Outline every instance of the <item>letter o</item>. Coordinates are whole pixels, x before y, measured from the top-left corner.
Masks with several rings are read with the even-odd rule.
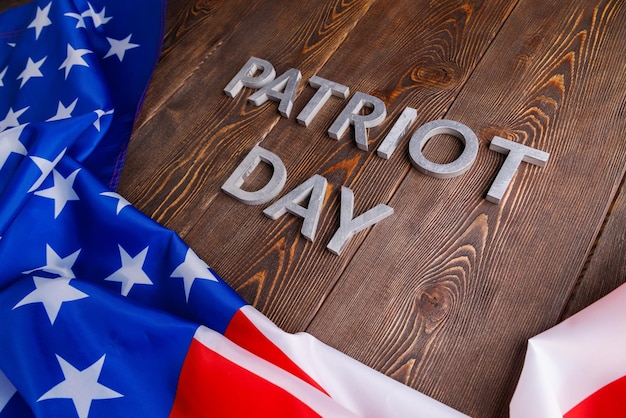
[[[420,127],[412,136],[409,145],[409,152],[412,163],[418,170],[430,176],[443,179],[456,177],[466,172],[472,165],[477,155],[479,145],[477,137],[471,129],[465,125],[452,120],[435,120],[427,123]],[[435,163],[425,158],[422,152],[423,148],[430,138],[439,134],[446,134],[454,136],[464,144],[464,149],[461,155],[455,160],[449,163],[443,164]]]

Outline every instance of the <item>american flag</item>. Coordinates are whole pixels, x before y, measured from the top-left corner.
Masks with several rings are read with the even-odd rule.
[[[7,11],[0,16],[0,278],[0,417],[245,416],[394,416],[455,417],[459,413],[347,357],[306,334],[286,334],[245,302],[176,235],[139,212],[115,191],[135,116],[160,52],[164,7],[161,0],[44,0]]]
[[[598,301],[560,323],[529,340],[524,366],[510,406],[510,418],[536,417],[541,418],[557,418],[622,417],[626,416],[626,307],[626,283],[622,285]]]

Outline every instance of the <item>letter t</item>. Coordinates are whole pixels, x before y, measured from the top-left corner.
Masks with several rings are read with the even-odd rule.
[[[490,145],[490,150],[503,154],[508,154],[490,189],[487,194],[486,199],[491,202],[498,204],[502,198],[519,166],[522,161],[543,167],[547,162],[549,157],[549,153],[539,150],[496,136],[495,136]]]

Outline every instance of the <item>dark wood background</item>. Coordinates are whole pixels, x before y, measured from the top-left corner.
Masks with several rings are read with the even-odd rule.
[[[625,245],[626,202],[623,183],[626,165],[626,2],[574,0],[464,1],[392,0],[337,1],[250,0],[208,1],[170,0],[164,48],[133,137],[119,192],[159,222],[177,231],[241,295],[288,332],[305,331],[374,368],[475,418],[504,416],[521,370],[527,339],[559,322],[626,280]],[[256,143],[277,154],[284,161],[289,177],[282,195],[317,173],[330,182],[315,241],[311,243],[300,234],[302,219],[288,214],[274,222],[262,214],[263,206],[247,206],[222,193],[220,186]],[[468,125],[481,141],[477,160],[469,172],[451,180],[438,180],[419,173],[408,160],[408,135],[390,160],[379,159],[374,151],[406,106],[417,109],[417,125],[446,117]],[[370,152],[358,150],[351,132],[337,142],[325,133],[347,101],[332,98],[308,128],[294,120],[314,92],[306,83],[314,74],[381,98],[389,108],[386,123],[370,130]],[[279,75],[293,67],[302,71],[303,81],[290,119],[280,117],[275,101],[256,107],[247,103],[249,88],[232,100],[222,90],[251,55],[271,61]],[[546,168],[523,164],[500,205],[483,199],[505,157],[487,148],[495,134],[551,153]],[[349,186],[355,193],[355,215],[383,202],[394,208],[396,214],[354,237],[340,257],[324,249],[338,226],[340,186]],[[429,143],[425,155],[437,162],[451,161],[461,151],[457,141],[445,137]],[[261,171],[257,184],[268,176]]]
[[[626,193],[624,189],[626,162],[626,2],[619,0],[494,0],[490,1],[370,0],[169,0],[164,47],[131,142],[119,193],[153,218],[178,232],[214,269],[248,301],[288,332],[306,331],[364,363],[467,414],[477,417],[504,417],[523,364],[527,339],[565,319],[626,281]],[[275,221],[263,215],[265,206],[248,206],[226,195],[219,188],[256,143],[278,155],[287,167],[288,181],[280,197],[315,174],[326,176],[329,186],[314,243],[300,234],[302,219],[288,214]],[[416,127],[433,119],[454,119],[472,128],[481,145],[474,166],[462,176],[446,180],[434,179],[413,169],[408,154],[409,134],[389,161],[377,157],[375,150],[406,106],[417,109]],[[385,123],[369,131],[370,152],[357,149],[351,131],[337,142],[325,133],[347,101],[333,97],[307,128],[294,120],[315,91],[306,82],[315,74],[384,100],[389,112]],[[251,55],[271,61],[279,75],[293,67],[304,75],[291,117],[280,117],[275,101],[256,107],[246,102],[253,90],[245,89],[234,100],[222,93],[225,86]],[[494,134],[551,153],[545,168],[522,164],[501,204],[488,203],[484,198],[505,157],[487,149]],[[394,208],[395,215],[356,235],[339,257],[324,249],[339,225],[340,186],[350,187],[355,193],[355,216],[382,202]],[[453,161],[462,149],[457,141],[444,135],[429,142],[424,153],[435,162]],[[247,187],[262,185],[269,173],[261,169]]]

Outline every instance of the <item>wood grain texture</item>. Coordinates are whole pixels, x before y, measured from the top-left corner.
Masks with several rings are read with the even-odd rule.
[[[580,308],[623,278],[624,192],[618,196],[626,169],[626,144],[621,136],[626,124],[625,3],[618,1],[563,1],[547,4],[538,0],[464,1],[391,0],[241,1],[206,1],[170,0],[163,53],[133,135],[119,193],[158,221],[178,232],[241,295],[287,331],[307,331],[353,357],[476,418],[507,416],[508,404],[520,372],[527,339]],[[288,214],[273,222],[262,214],[263,206],[247,206],[219,191],[222,184],[256,143],[280,156],[289,173],[282,195],[317,173],[329,181],[316,238],[310,243],[301,234],[302,219]],[[462,176],[442,181],[422,174],[412,167],[407,152],[409,135],[389,160],[380,159],[374,152],[406,106],[417,109],[417,125],[446,117],[466,124],[479,136],[480,150],[472,169]],[[315,92],[305,82],[315,74],[384,100],[389,115],[383,124],[369,130],[369,152],[356,148],[351,129],[340,141],[329,138],[327,130],[347,101],[333,97],[307,128],[293,120]],[[221,91],[251,55],[270,60],[279,74],[296,67],[304,75],[291,117],[280,117],[275,101],[256,107],[248,103],[249,88],[232,100]],[[523,164],[499,206],[483,199],[505,157],[487,149],[494,134],[552,153],[546,168]],[[340,186],[349,186],[355,193],[355,216],[382,202],[394,207],[394,216],[355,236],[340,257],[324,249],[339,224]],[[461,151],[458,141],[444,136],[431,139],[423,152],[433,161],[451,161]],[[245,187],[261,186],[271,173],[267,168],[256,171]],[[607,270],[616,274],[609,280],[602,276]]]
[[[184,1],[171,1],[167,3],[165,29],[161,58],[151,82],[156,88],[149,89],[143,106],[144,110],[136,122],[136,130],[140,129],[168,100],[177,91],[198,71],[202,71],[202,65],[228,37],[237,32],[242,17],[249,13],[254,11],[256,2],[248,1],[190,0]]]
[[[287,332],[307,331],[350,356],[473,417],[505,417],[522,367],[527,339],[569,317],[626,281],[626,60],[626,2],[619,0],[441,0],[168,0],[162,53],[135,127],[119,192],[148,215],[176,231],[240,294]],[[314,242],[308,241],[301,234],[302,219],[288,214],[273,222],[261,212],[267,205],[248,206],[224,194],[219,188],[256,143],[280,156],[289,173],[283,195],[315,174],[323,175],[329,183]],[[475,165],[462,176],[442,181],[422,174],[412,166],[407,152],[410,134],[403,139],[389,161],[376,156],[376,149],[406,106],[417,109],[416,127],[431,120],[446,118],[464,123],[477,134],[480,145]],[[306,82],[315,74],[384,100],[388,115],[384,123],[369,130],[369,152],[357,149],[352,128],[341,140],[331,139],[326,131],[348,101],[333,97],[307,128],[294,120],[315,92]],[[291,117],[280,117],[275,101],[256,107],[247,102],[251,88],[230,99],[222,90],[251,55],[270,60],[279,74],[296,67],[303,75]],[[487,149],[494,134],[551,153],[545,168],[522,164],[502,202],[496,206],[484,198],[506,156]],[[354,236],[339,257],[324,248],[339,226],[340,187],[349,186],[355,195],[355,216],[382,202],[392,207],[395,215]],[[429,159],[439,162],[453,161],[463,148],[451,136],[437,136],[423,150]],[[272,173],[263,166],[245,184],[252,190],[264,184]],[[2,0],[0,12],[27,0]]]
[[[290,190],[315,174],[323,175],[330,183],[315,242],[310,244],[300,233],[301,219],[287,215],[274,222],[263,216],[260,208],[245,206],[220,193],[206,212],[219,215],[214,219],[206,218],[185,236],[187,241],[213,259],[213,264],[242,295],[287,330],[296,331],[304,328],[335,283],[350,256],[349,250],[339,258],[324,249],[338,225],[338,209],[339,189],[343,185],[352,187],[361,178],[366,167],[371,165],[376,174],[375,187],[355,188],[356,200],[355,213],[359,214],[377,204],[388,201],[398,183],[411,167],[406,158],[387,162],[371,153],[357,150],[351,132],[339,141],[329,138],[325,131],[345,102],[333,99],[307,129],[282,117],[260,144],[278,154],[286,164],[289,176],[285,191]],[[374,5],[319,73],[323,77],[348,85],[355,91],[370,86],[379,94],[387,89],[396,99],[387,99],[390,110],[409,102],[420,110],[420,114],[440,117],[458,92],[471,68],[458,70],[458,74],[439,85],[432,81],[425,95],[439,95],[439,100],[424,100],[421,89],[410,84],[424,84],[424,76],[413,82],[409,73],[420,70],[436,72],[441,65],[455,66],[448,61],[456,60],[468,66],[477,64],[479,54],[473,60],[464,56],[465,51],[474,51],[474,46],[469,47],[463,42],[483,42],[483,50],[487,47],[489,38],[474,25],[485,23],[478,9],[468,12],[460,7],[431,8],[433,26],[419,26],[420,31],[447,34],[441,42],[457,50],[435,62],[432,51],[427,49],[416,51],[414,68],[402,68],[403,57],[415,49],[413,35],[404,34],[416,28],[413,22],[399,20],[403,10],[415,6],[414,2]],[[350,57],[351,51],[362,49],[363,39],[371,40],[370,51],[389,50],[393,45],[397,49],[381,63],[382,56],[367,52],[359,61]],[[489,27],[483,28],[486,33],[494,33],[505,18],[508,9],[501,7],[501,14],[493,15]],[[387,39],[382,35],[380,20],[399,21]],[[389,125],[369,131],[374,143],[383,139],[380,135]],[[396,88],[417,91],[412,103],[405,97],[411,93],[393,92]],[[295,114],[306,104],[307,96],[297,100]],[[275,116],[276,105],[272,103],[265,107],[265,112]],[[352,239],[355,246],[367,234],[362,234]],[[235,222],[239,226],[225,231],[224,226]],[[240,254],[251,255],[243,261]],[[289,315],[276,315],[291,310]],[[224,179],[232,169],[223,173]]]
[[[430,179],[411,170],[390,203],[398,214],[391,223],[374,227],[308,330],[351,355],[473,416],[507,416],[508,403],[521,369],[526,339],[557,323],[623,175],[626,150],[620,134],[625,124],[618,111],[623,106],[626,79],[612,69],[624,67],[623,23],[626,11],[620,2],[566,3],[557,8],[537,1],[521,1],[445,117],[466,123],[477,132],[482,145],[474,168],[462,177],[445,182]],[[505,199],[497,206],[481,200],[504,157],[487,150],[488,143],[495,134],[550,152],[551,160],[545,169],[526,165],[520,169]]]
[[[133,202],[159,220],[176,218],[179,225],[193,226],[190,220],[202,213],[219,192],[218,186],[236,166],[232,156],[238,156],[260,142],[280,118],[278,114],[247,106],[244,94],[233,100],[223,94],[223,88],[250,56],[260,56],[271,61],[277,68],[297,67],[308,77],[314,74],[367,9],[369,2],[310,4],[299,8],[289,7],[292,3],[271,2],[251,11],[240,24],[243,29],[235,32],[198,67],[193,78],[187,80],[163,106],[158,107],[158,115],[137,130],[130,148],[128,166],[137,176],[127,177],[121,186]],[[270,28],[268,22],[283,23],[285,31],[289,31],[282,41],[275,38],[279,27]],[[236,19],[241,18],[240,7],[231,7],[228,12]],[[159,168],[159,174],[139,168],[147,163]],[[210,31],[214,19],[209,19],[197,31]],[[145,137],[150,143],[149,155],[143,155],[142,143]],[[159,90],[158,67],[153,90]],[[199,49],[198,43],[180,48]],[[170,83],[170,76],[161,79],[166,86]],[[166,190],[167,197],[156,193],[155,190]],[[184,235],[188,227],[181,227],[179,232]],[[319,37],[324,37],[326,42],[319,42]]]
[[[30,2],[28,1],[30,0],[3,0],[0,4],[0,13],[11,8],[23,5]]]
[[[620,191],[610,208],[597,240],[591,251],[580,278],[564,311],[562,319],[568,318],[598,300],[626,282],[626,186],[622,184]]]

